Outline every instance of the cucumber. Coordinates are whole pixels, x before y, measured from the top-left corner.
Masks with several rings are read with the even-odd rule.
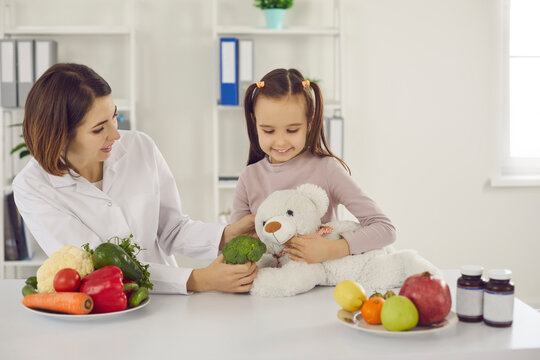
[[[108,243],[103,243],[96,247],[92,256],[94,267],[98,269],[105,266],[114,265],[118,267],[122,270],[124,277],[130,280],[137,281],[143,277],[143,273],[140,267],[124,249],[118,245],[107,242]]]
[[[133,292],[129,298],[128,302],[131,307],[135,307],[139,305],[144,299],[148,298],[149,294],[148,288],[142,287]]]

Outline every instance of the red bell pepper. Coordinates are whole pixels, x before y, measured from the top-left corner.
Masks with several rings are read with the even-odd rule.
[[[127,305],[127,298],[124,292],[123,275],[122,271],[118,266],[110,265],[94,271],[82,279],[80,291],[89,295],[94,302],[92,313],[105,313],[119,311],[126,309]]]

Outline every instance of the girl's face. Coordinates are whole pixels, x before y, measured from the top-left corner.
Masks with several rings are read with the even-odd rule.
[[[272,98],[263,96],[259,96],[254,107],[254,112],[256,120],[256,126],[260,147],[270,158],[271,163],[282,163],[291,159],[300,153],[305,148],[308,128],[306,116],[306,106],[305,101],[301,95],[297,95],[278,98]]]
[[[70,162],[78,171],[88,166],[93,166],[106,160],[110,155],[113,143],[121,137],[117,129],[117,117],[116,108],[111,95],[106,95],[95,99],[89,110],[85,115],[75,133],[75,137],[69,145],[67,152],[67,157]]]

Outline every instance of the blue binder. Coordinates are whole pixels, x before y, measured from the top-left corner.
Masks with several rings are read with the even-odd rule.
[[[239,105],[238,84],[238,38],[220,38],[220,73],[221,105]]]

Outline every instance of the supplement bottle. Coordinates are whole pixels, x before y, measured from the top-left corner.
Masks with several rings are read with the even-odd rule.
[[[456,301],[456,312],[459,320],[466,322],[480,322],[483,318],[483,302],[485,282],[481,277],[483,272],[483,267],[478,265],[465,265],[460,268],[462,276],[457,280]]]
[[[514,286],[510,281],[512,273],[509,269],[493,269],[488,272],[489,280],[484,290],[484,307],[483,312],[484,322],[488,325],[496,327],[507,327],[512,325],[513,318],[514,292]]]

